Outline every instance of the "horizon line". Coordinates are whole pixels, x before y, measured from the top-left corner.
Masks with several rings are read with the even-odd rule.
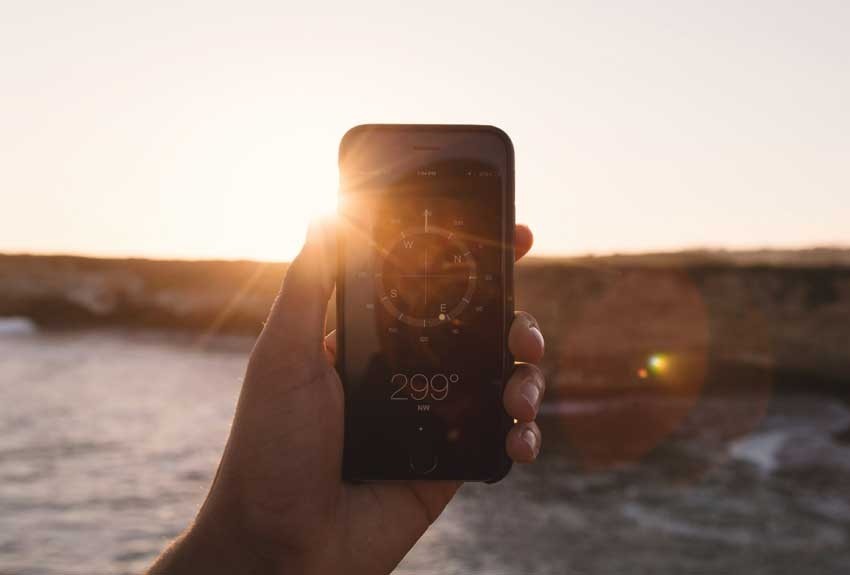
[[[716,254],[756,254],[779,253],[798,253],[827,251],[850,252],[850,244],[812,244],[792,246],[698,246],[652,250],[622,250],[591,252],[530,253],[522,259],[527,260],[573,260],[599,258],[681,255]],[[274,259],[243,257],[198,257],[174,255],[138,254],[123,254],[38,251],[31,252],[23,251],[8,251],[0,250],[0,257],[24,257],[69,258],[104,260],[124,260],[191,262],[247,262],[271,264],[288,264],[294,259]]]

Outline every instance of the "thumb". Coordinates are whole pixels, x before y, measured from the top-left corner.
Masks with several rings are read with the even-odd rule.
[[[261,336],[261,341],[267,341],[280,352],[295,354],[302,359],[311,359],[324,353],[324,329],[328,302],[335,286],[337,262],[337,242],[335,221],[328,218],[311,223],[305,243],[297,257],[293,260],[288,269],[280,291],[272,307]]]

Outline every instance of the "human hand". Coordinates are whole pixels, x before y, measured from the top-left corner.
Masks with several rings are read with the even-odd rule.
[[[324,335],[327,304],[336,283],[336,233],[333,226],[314,226],[302,250],[287,271],[283,286],[251,355],[226,448],[209,494],[193,525],[157,560],[150,573],[322,573],[373,574],[390,572],[407,553],[453,497],[461,481],[415,481],[351,484],[341,480],[344,405],[343,386],[333,366],[336,343],[335,332]],[[546,384],[537,365],[544,352],[544,340],[532,315],[517,311],[509,333],[508,346],[518,363],[504,390],[505,411],[518,421],[507,435],[506,453],[516,462],[531,462],[537,457],[542,439],[535,419]],[[533,237],[528,227],[516,226],[515,251],[517,260],[530,250]]]

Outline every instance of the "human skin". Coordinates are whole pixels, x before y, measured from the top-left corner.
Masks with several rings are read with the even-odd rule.
[[[325,334],[325,316],[336,279],[336,231],[332,222],[312,226],[304,246],[288,270],[280,292],[252,352],[225,450],[207,497],[192,525],[159,556],[148,574],[333,574],[365,575],[390,573],[447,505],[462,484],[458,481],[422,481],[350,483],[341,480],[344,399],[342,384],[333,366],[336,343],[335,333]],[[504,390],[503,400],[507,413],[518,421],[506,436],[506,452],[515,462],[530,463],[537,457],[542,439],[535,420],[545,387],[544,377],[535,364],[543,357],[544,341],[536,321],[527,313],[517,311],[509,333],[508,346],[518,363]],[[516,226],[515,251],[518,260],[532,247],[532,234],[526,226]]]

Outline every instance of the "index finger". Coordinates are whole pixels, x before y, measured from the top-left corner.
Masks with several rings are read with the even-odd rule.
[[[515,236],[514,240],[515,258],[517,261],[529,252],[533,244],[533,235],[529,227],[523,224],[517,224],[515,228]]]

